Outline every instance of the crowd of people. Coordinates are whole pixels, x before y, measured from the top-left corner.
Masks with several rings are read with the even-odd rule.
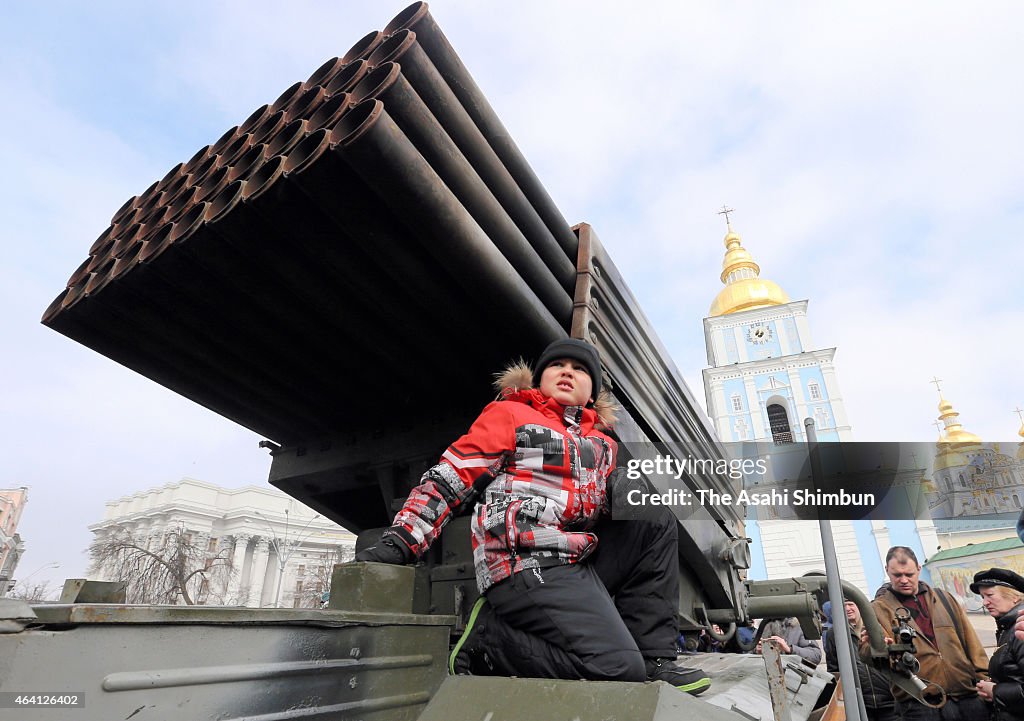
[[[676,602],[679,596],[678,523],[670,510],[661,506],[641,520],[618,521],[609,517],[609,496],[619,448],[608,432],[615,416],[603,388],[598,350],[584,341],[568,339],[550,344],[533,368],[519,361],[498,378],[498,399],[486,406],[466,433],[448,447],[439,462],[424,474],[378,543],[359,552],[355,561],[407,564],[422,556],[454,514],[470,509],[474,566],[481,595],[449,660],[451,673],[619,681],[663,680],[690,694],[700,694],[712,684],[706,673],[677,662]],[[938,710],[916,702],[871,664],[866,632],[857,605],[847,600],[843,608],[859,658],[855,661],[870,721],[1024,721],[1024,578],[1010,570],[996,568],[977,574],[971,587],[998,624],[998,646],[989,659],[963,609],[952,596],[921,581],[919,560],[910,548],[899,546],[890,549],[885,560],[889,582],[880,588],[871,606],[883,628],[891,629],[899,608],[909,612],[921,677],[944,688],[948,701]],[[839,671],[834,627],[822,645],[806,638],[796,618],[764,619],[754,638],[757,653],[767,639],[812,667],[825,658],[829,671]],[[724,650],[715,633],[700,640],[703,650]],[[1024,514],[1017,529],[1024,541]]]

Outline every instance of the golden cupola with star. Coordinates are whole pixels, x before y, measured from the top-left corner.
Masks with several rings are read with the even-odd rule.
[[[726,250],[722,266],[721,280],[725,285],[715,298],[710,308],[709,316],[714,317],[751,309],[782,305],[791,301],[779,285],[772,281],[760,277],[760,268],[751,255],[743,246],[741,236],[732,229],[731,224],[727,222],[727,233],[724,238]]]

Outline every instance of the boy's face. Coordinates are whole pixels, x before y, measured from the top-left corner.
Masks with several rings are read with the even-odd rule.
[[[578,361],[567,358],[553,360],[543,371],[540,380],[540,389],[543,394],[553,399],[563,406],[576,406],[585,405],[591,398],[593,383],[585,366]]]

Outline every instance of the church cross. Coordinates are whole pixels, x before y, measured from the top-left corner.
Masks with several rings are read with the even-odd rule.
[[[1024,423],[1024,410],[1023,410],[1019,407],[1018,407],[1014,410],[1017,414],[1022,423],[1023,425]]]
[[[729,216],[729,213],[736,211],[730,208],[723,204],[722,208],[723,209],[716,214],[724,215],[727,223],[727,227],[731,227]]]
[[[929,382],[934,384],[935,385],[936,385],[937,390],[940,394],[941,396],[941,388],[938,383],[942,382],[942,381],[936,377],[932,377],[934,378]]]
[[[944,424],[940,421],[937,420],[932,423],[940,432],[944,429]]]

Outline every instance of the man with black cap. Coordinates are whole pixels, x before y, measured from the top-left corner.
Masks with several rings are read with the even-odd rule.
[[[466,434],[449,446],[439,463],[424,474],[378,544],[357,554],[356,561],[408,563],[422,555],[454,514],[464,507],[473,507],[472,538],[477,584],[482,596],[472,609],[466,630],[453,650],[449,666],[452,673],[571,679],[639,681],[661,680],[694,695],[711,686],[706,673],[676,664],[678,577],[678,522],[666,508],[641,521],[610,520],[608,483],[616,465],[617,443],[603,432],[614,422],[613,406],[602,392],[601,364],[597,349],[582,340],[564,339],[548,345],[533,370],[520,360],[498,376],[499,399],[486,406]]]
[[[1019,614],[1024,608],[1024,578],[1010,569],[992,568],[976,574],[970,588],[972,592],[982,596],[984,608],[997,620],[997,647],[989,663],[990,680],[979,681],[977,685],[979,696],[992,704],[995,718],[999,721],[1024,721],[1024,641],[1015,637],[1013,628]]]

